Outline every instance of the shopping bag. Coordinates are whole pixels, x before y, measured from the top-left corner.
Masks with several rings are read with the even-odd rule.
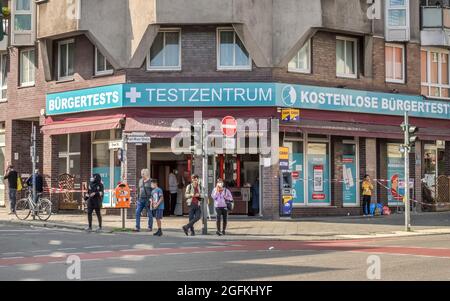
[[[19,177],[17,177],[17,191],[21,191],[23,189],[22,182],[21,178]]]

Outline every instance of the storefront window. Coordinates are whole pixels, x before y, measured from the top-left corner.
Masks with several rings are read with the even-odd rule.
[[[388,143],[387,146],[388,160],[387,164],[388,194],[388,202],[390,206],[396,206],[403,205],[403,197],[405,193],[405,189],[404,180],[405,176],[404,169],[404,157],[400,151],[400,144],[396,143]]]
[[[303,141],[286,141],[282,144],[289,149],[289,171],[292,185],[292,201],[293,205],[305,205],[304,188],[304,166]]]
[[[80,170],[81,140],[81,134],[71,134],[69,135],[62,135],[58,136],[59,161],[59,174],[63,174],[67,173],[73,176],[77,179],[81,178]]]
[[[308,143],[307,150],[308,178],[307,176],[308,188],[308,204],[313,205],[330,205],[331,202],[330,197],[330,192],[329,177],[330,173],[329,168],[329,154],[328,149],[329,143],[325,142],[312,142]]]
[[[356,143],[343,143],[342,168],[342,176],[343,182],[342,184],[343,204],[347,206],[357,206],[359,203],[358,190],[359,184],[357,170],[357,162]]]

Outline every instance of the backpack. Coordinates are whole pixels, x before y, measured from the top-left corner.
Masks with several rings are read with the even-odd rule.
[[[20,176],[18,176],[17,179],[17,191],[21,191],[23,188],[22,181]]]

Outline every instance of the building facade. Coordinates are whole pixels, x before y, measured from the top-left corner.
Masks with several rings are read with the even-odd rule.
[[[209,187],[213,187],[217,178],[223,178],[237,199],[235,213],[260,215],[267,218],[361,214],[360,182],[365,173],[376,179],[373,200],[394,207],[402,206],[403,160],[399,147],[404,137],[400,127],[405,110],[409,112],[411,123],[419,127],[419,139],[410,160],[415,199],[421,203],[423,178],[435,198],[448,202],[437,189],[440,177],[450,176],[450,111],[447,18],[448,9],[444,2],[400,0],[372,1],[325,0],[317,1],[295,0],[192,0],[188,8],[183,0],[86,0],[48,1],[13,0],[2,2],[12,11],[3,24],[8,34],[0,44],[1,85],[0,118],[0,171],[10,161],[24,178],[31,173],[30,136],[33,124],[40,128],[37,139],[38,168],[44,173],[47,188],[69,188],[73,193],[51,193],[50,197],[58,209],[75,209],[79,207],[83,187],[92,173],[100,173],[109,191],[104,200],[105,207],[115,206],[111,191],[124,176],[131,186],[135,186],[141,169],[146,167],[167,191],[169,173],[176,168],[180,191],[186,186],[192,173],[204,174]],[[201,157],[190,151],[180,154],[173,153],[172,142],[177,135],[190,138],[192,125],[200,111],[203,119],[221,120],[228,115],[238,119],[238,131],[245,141],[256,140],[256,150],[240,152],[235,148],[236,139],[228,139],[226,150],[209,153],[208,168],[203,169]],[[140,145],[125,143],[126,163],[120,161],[120,150],[109,143],[125,141],[122,137],[137,132],[150,136],[152,143]],[[4,183],[0,183],[0,205],[4,199]],[[172,125],[181,119],[190,122],[176,128]],[[270,146],[270,154],[263,150],[263,144]]]

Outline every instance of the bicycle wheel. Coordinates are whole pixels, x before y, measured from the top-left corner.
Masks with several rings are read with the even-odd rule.
[[[50,200],[41,198],[39,202],[39,204],[37,208],[37,212],[38,218],[42,221],[47,221],[50,217],[52,213],[51,208],[52,210],[52,204]]]
[[[16,217],[20,220],[24,220],[28,218],[31,212],[31,210],[28,199],[26,198],[22,198],[24,199],[20,199],[16,204],[15,209],[15,213]]]

